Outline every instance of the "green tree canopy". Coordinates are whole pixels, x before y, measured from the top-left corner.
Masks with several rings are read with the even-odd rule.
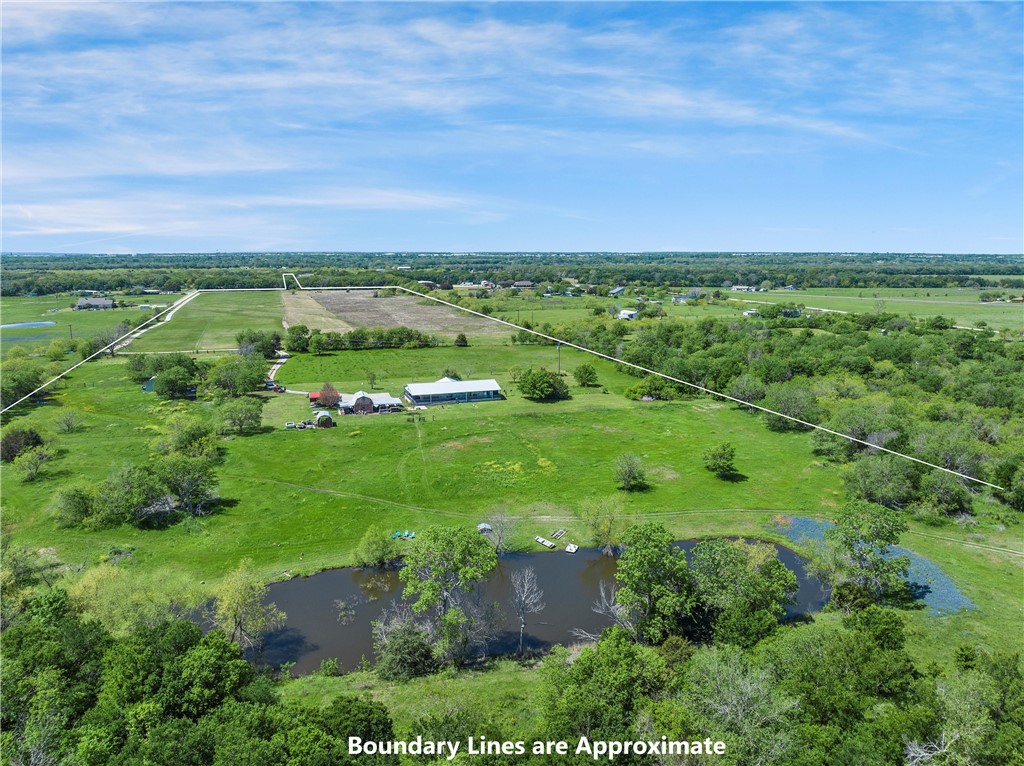
[[[517,386],[520,392],[525,398],[544,401],[551,400],[561,400],[570,398],[568,386],[562,378],[555,372],[542,368],[531,368],[520,374]]]
[[[835,526],[825,531],[826,540],[846,562],[846,570],[841,578],[854,584],[877,600],[904,587],[904,579],[909,567],[909,558],[905,556],[894,556],[889,553],[889,547],[898,544],[900,537],[908,528],[906,520],[900,512],[861,500],[854,500],[843,505],[836,514]]]
[[[268,589],[254,572],[251,559],[244,559],[235,570],[225,577],[217,591],[210,616],[211,621],[233,642],[242,647],[259,646],[264,633],[277,627],[284,621],[286,615],[273,604],[263,604]]]
[[[470,591],[488,576],[497,564],[497,556],[489,541],[471,527],[430,527],[420,534],[406,552],[405,565],[399,574],[404,586],[405,599],[416,598],[413,608],[418,614],[434,608],[442,615],[464,594]]]
[[[589,387],[596,386],[598,381],[596,368],[592,364],[584,363],[573,369],[573,375],[577,384],[582,387]]]
[[[660,524],[651,522],[630,527],[623,536],[625,550],[619,560],[616,575],[618,586],[616,596],[618,603],[634,614],[638,633],[648,642],[658,644],[669,636],[682,633],[682,622],[693,606],[694,585],[687,566],[685,553],[673,543],[672,535]]]

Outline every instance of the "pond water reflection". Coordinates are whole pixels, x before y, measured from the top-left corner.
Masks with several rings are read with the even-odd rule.
[[[343,670],[355,669],[363,657],[373,662],[372,622],[401,597],[401,584],[396,570],[385,571],[342,568],[270,585],[267,600],[275,602],[288,616],[284,627],[268,636],[263,659],[273,664],[296,662],[295,673],[304,674],[317,669],[322,659],[337,658]],[[529,649],[541,649],[575,640],[572,631],[577,628],[596,633],[611,623],[591,610],[602,581],[613,583],[617,560],[601,555],[597,549],[581,549],[575,554],[538,552],[501,554],[496,570],[480,590],[480,598],[488,604],[497,601],[508,614],[512,572],[533,566],[547,607],[542,611],[528,616],[525,645]],[[786,611],[790,617],[819,611],[827,601],[827,592],[821,582],[805,573],[805,559],[784,546],[775,545],[780,561],[796,574],[799,588],[794,603]],[[518,621],[509,613],[502,633],[490,648],[492,654],[510,654],[518,650]],[[687,540],[678,544],[688,552],[699,540]],[[339,619],[338,601],[344,603],[344,619]]]

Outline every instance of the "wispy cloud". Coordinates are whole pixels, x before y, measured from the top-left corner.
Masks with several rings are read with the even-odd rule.
[[[10,3],[3,8],[5,246],[49,248],[53,237],[94,231],[116,236],[158,229],[239,231],[238,221],[259,211],[249,223],[270,241],[304,231],[330,232],[330,211],[364,211],[369,221],[388,211],[407,226],[492,227],[494,240],[523,234],[526,221],[548,220],[546,232],[568,219],[608,222],[609,212],[657,187],[659,174],[717,165],[728,175],[744,157],[766,163],[782,155],[793,178],[823,164],[876,171],[880,184],[916,170],[914,155],[952,163],[950,147],[978,143],[974,167],[1019,157],[1021,90],[1020,4],[594,4],[184,3]],[[990,185],[988,168],[961,179],[959,163],[947,196],[964,198],[954,187],[976,189],[977,205],[990,204],[1021,176],[1011,169]],[[375,236],[368,223],[359,236]]]

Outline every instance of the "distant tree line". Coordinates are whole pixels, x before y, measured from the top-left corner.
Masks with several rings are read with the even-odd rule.
[[[324,332],[315,328],[311,329],[304,325],[294,325],[289,327],[284,342],[284,349],[290,352],[306,352],[319,355],[326,352],[346,350],[358,350],[376,348],[427,348],[442,345],[443,341],[439,337],[403,326],[383,328],[357,328],[344,334],[332,331]]]
[[[567,278],[584,284],[683,287],[721,287],[727,284],[760,285],[767,281],[777,286],[878,288],[882,287],[925,288],[1023,288],[1020,262],[990,255],[945,255],[940,259],[930,255],[898,254],[763,253],[758,255],[726,253],[556,253],[518,254],[486,253],[453,256],[449,254],[310,253],[238,254],[112,255],[99,259],[91,255],[20,255],[5,258],[0,273],[0,287],[5,295],[50,294],[84,289],[129,292],[147,288],[176,292],[188,289],[279,287],[283,270],[309,273],[301,281],[306,287],[404,285],[423,291],[422,279],[446,288],[465,282],[488,281],[507,286],[519,280],[564,284]],[[398,264],[411,267],[396,271]]]

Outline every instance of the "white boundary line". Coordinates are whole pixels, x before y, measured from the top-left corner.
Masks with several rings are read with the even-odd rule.
[[[636,364],[518,325],[400,285],[376,286],[303,287],[295,273],[282,273],[282,288],[233,288],[197,290],[185,296],[167,309],[138,327],[142,327],[177,307],[179,303],[192,300],[200,293],[215,292],[286,291],[288,287],[287,277],[291,277],[297,287],[302,291],[353,290],[397,290],[447,306],[545,339],[595,356],[622,365],[686,386],[695,390],[782,418],[814,430],[820,431],[944,472],[972,482],[1005,491],[1003,487],[860,439],[781,413]],[[2,410],[1,414],[33,396],[86,362],[137,332],[139,328],[135,329],[67,370]]]
[[[71,372],[81,366],[112,348],[117,349],[118,345],[127,339],[132,339],[138,334],[143,334],[140,330],[169,312],[173,312],[182,305],[191,301],[202,291],[196,290],[184,296],[170,306],[134,328],[125,334],[69,368],[16,401],[0,410],[0,414],[7,412],[21,403],[31,398]]]

